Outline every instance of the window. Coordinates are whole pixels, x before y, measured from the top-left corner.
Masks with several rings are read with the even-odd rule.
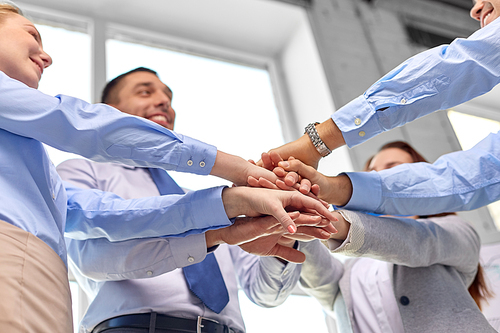
[[[497,133],[500,129],[500,122],[498,121],[453,111],[448,111],[448,116],[458,139],[463,150],[466,150],[471,148],[491,133]],[[500,230],[500,200],[487,206],[493,220],[494,220],[497,230]]]
[[[258,160],[261,153],[284,143],[283,137],[268,72],[264,70],[167,50],[160,48],[115,40],[108,40],[106,45],[107,53],[107,74],[108,80],[137,67],[147,67],[158,72],[160,79],[172,89],[174,94],[172,104],[176,112],[175,131],[214,145],[222,151],[240,156],[246,159]],[[195,190],[229,183],[219,178],[172,172],[172,177],[183,187]]]
[[[35,24],[41,35],[44,49],[53,58],[53,64],[45,71],[40,82],[39,90],[49,95],[53,95],[62,94],[80,98],[86,101],[90,101],[91,60],[90,55],[90,37],[88,34],[46,25]],[[67,159],[79,157],[78,155],[63,152],[49,146],[45,146],[51,158],[52,162],[56,165]]]
[[[274,308],[263,308],[256,305],[247,298],[241,289],[239,293],[240,306],[245,323],[247,333],[276,332],[304,332],[327,333],[328,329],[325,320],[325,316],[320,305],[314,298],[303,295],[290,295],[285,302],[279,306]]]

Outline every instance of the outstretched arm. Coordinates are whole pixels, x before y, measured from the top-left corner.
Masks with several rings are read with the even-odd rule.
[[[133,239],[125,241],[113,242],[103,238],[83,240],[66,239],[69,257],[72,264],[79,274],[87,277],[96,281],[132,279],[154,277],[170,271],[200,262],[204,259],[208,248],[225,243],[233,245],[238,245],[250,253],[262,256],[276,256],[294,262],[300,262],[304,261],[304,255],[298,251],[280,244],[279,240],[285,232],[279,222],[270,216],[254,218],[237,218],[234,224],[225,228],[214,230],[210,230],[203,234],[195,234],[184,237],[162,237]],[[336,232],[328,220],[315,216],[291,212],[290,217],[295,220],[298,226],[298,233],[303,233],[311,237],[316,237],[324,240],[329,238],[332,232]]]
[[[350,232],[347,238],[332,235],[331,239],[328,241],[330,249],[335,252],[357,257],[364,256],[386,261],[403,266],[414,267],[425,267],[437,264],[455,267],[470,283],[475,275],[478,263],[480,244],[479,236],[470,225],[455,215],[451,215],[443,217],[416,220],[407,218],[379,217],[351,211],[341,211],[344,221],[339,223],[350,223]]]
[[[472,99],[489,91],[500,82],[500,41],[498,37],[500,30],[500,20],[497,19],[466,39],[458,38],[449,45],[443,45],[418,54],[401,64],[372,85],[365,93],[336,111],[331,118],[316,127],[321,139],[332,150],[346,143],[351,148],[383,132],[419,118],[437,110],[447,109]],[[303,135],[300,139],[270,151],[279,153],[284,159],[293,156],[316,168],[320,157],[307,135]]]

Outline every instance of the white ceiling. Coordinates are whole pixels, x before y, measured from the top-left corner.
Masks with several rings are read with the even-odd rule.
[[[22,9],[23,4],[42,7],[86,17],[103,19],[109,22],[130,26],[158,33],[231,49],[261,56],[272,57],[279,53],[290,36],[304,18],[303,10],[299,7],[275,1],[262,0],[110,0],[24,0],[18,3]]]
[[[274,58],[279,55],[289,39],[304,21],[305,11],[300,7],[277,1],[264,0],[108,0],[25,0],[17,2],[21,8],[25,5],[29,7],[41,7],[60,12],[96,19],[101,19],[107,22],[128,26],[160,34],[192,41],[267,58]],[[499,108],[500,86],[491,92],[474,100],[470,105],[492,109]]]

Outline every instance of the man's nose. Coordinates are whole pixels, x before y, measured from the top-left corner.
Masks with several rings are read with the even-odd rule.
[[[155,94],[155,104],[158,106],[169,106],[170,104],[170,98],[166,94],[162,92],[159,92]]]

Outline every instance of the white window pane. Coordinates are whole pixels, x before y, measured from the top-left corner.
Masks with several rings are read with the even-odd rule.
[[[87,34],[76,32],[61,28],[57,28],[45,25],[35,24],[41,35],[44,49],[53,58],[53,64],[45,70],[39,85],[39,90],[49,95],[55,96],[61,94],[77,97],[86,101],[90,101],[91,88],[90,81],[91,76],[90,43],[90,36]],[[77,155],[63,152],[48,146],[46,147],[52,162],[57,165],[66,159],[80,157]]]
[[[498,132],[500,129],[500,122],[454,111],[448,111],[448,116],[463,150],[467,150],[471,148],[483,139],[489,134]]]
[[[71,31],[66,29],[53,27],[45,25],[35,24],[42,37],[43,49],[53,58],[53,64],[45,70],[39,85],[39,90],[50,95],[64,94],[82,99],[86,101],[90,101],[91,88],[90,85],[91,69],[90,65],[91,61],[90,56],[90,36],[84,33]]]
[[[471,148],[491,133],[497,133],[500,129],[500,122],[485,118],[470,115],[454,111],[448,111],[448,116],[463,150],[466,150]],[[488,209],[497,229],[500,230],[500,200],[487,206]]]
[[[147,67],[158,72],[160,79],[174,91],[172,104],[177,113],[175,131],[216,146],[220,150],[249,159],[259,160],[261,153],[284,143],[269,77],[267,70],[253,68],[148,46],[108,39],[106,47],[107,55],[108,80],[137,67]],[[177,173],[171,173],[181,186],[192,189],[198,189],[229,183],[218,178]]]
[[[280,332],[295,333],[303,333],[307,332],[322,333],[327,333],[328,331],[325,320],[324,314],[320,305],[314,298],[307,296],[292,295],[281,305],[274,308],[263,308],[251,302],[246,296],[244,292],[240,289],[239,293],[240,307],[245,321],[246,331],[248,333]]]

